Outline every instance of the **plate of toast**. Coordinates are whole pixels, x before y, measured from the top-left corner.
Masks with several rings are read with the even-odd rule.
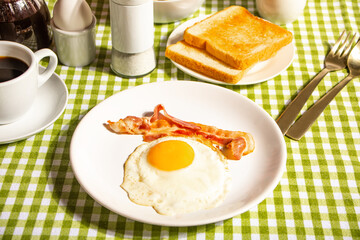
[[[173,63],[178,68],[191,76],[203,81],[224,85],[248,85],[260,83],[275,77],[288,68],[294,58],[295,48],[293,42],[293,34],[285,29],[264,19],[254,16],[247,10],[240,6],[231,6],[211,15],[203,16],[188,20],[177,27],[171,34],[168,39],[165,54]]]

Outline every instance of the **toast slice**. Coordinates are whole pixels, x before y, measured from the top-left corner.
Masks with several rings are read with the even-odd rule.
[[[246,9],[240,6],[230,6],[191,26],[184,31],[184,40],[191,45],[205,50],[212,55],[237,69],[246,69],[258,62],[266,60],[275,55],[278,50],[287,45],[292,41],[292,33],[274,24],[253,15]]]
[[[205,50],[201,49],[191,46],[184,41],[180,41],[176,43],[168,46],[165,52],[165,56],[174,61],[192,70],[213,78],[220,81],[233,84],[237,83],[244,75],[245,71],[233,68],[207,53]]]

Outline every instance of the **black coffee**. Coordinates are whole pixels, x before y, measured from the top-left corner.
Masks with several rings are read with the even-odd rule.
[[[19,76],[25,72],[28,68],[29,67],[26,63],[19,59],[11,57],[4,56],[0,56],[0,83],[3,82],[13,79]]]

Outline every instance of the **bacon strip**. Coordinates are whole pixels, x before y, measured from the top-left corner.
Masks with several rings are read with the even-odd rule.
[[[254,151],[255,146],[253,138],[249,133],[238,131],[230,131],[217,128],[213,126],[210,126],[197,123],[183,121],[172,116],[167,113],[163,105],[160,104],[155,107],[153,115],[150,117],[142,117],[128,116],[116,122],[108,121],[109,127],[118,134],[130,134],[143,135],[143,140],[149,142],[162,137],[169,136],[178,136],[201,137],[208,140],[213,144],[220,148],[225,157],[229,159],[238,160],[244,155],[246,155]],[[163,114],[159,113],[163,110]]]
[[[201,128],[192,123],[183,121],[174,117],[170,116],[166,111],[163,105],[159,104],[155,107],[153,116],[150,118],[150,122],[153,122],[160,119],[160,113],[161,109],[164,113],[164,115],[165,119],[178,125],[181,127],[190,129],[195,130],[200,130]]]

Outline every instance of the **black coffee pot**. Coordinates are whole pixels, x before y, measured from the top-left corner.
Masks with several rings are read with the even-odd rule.
[[[50,25],[50,15],[49,10],[44,0],[0,0],[0,40],[14,41],[25,45],[34,51],[39,49],[52,47],[53,43],[52,33]]]

